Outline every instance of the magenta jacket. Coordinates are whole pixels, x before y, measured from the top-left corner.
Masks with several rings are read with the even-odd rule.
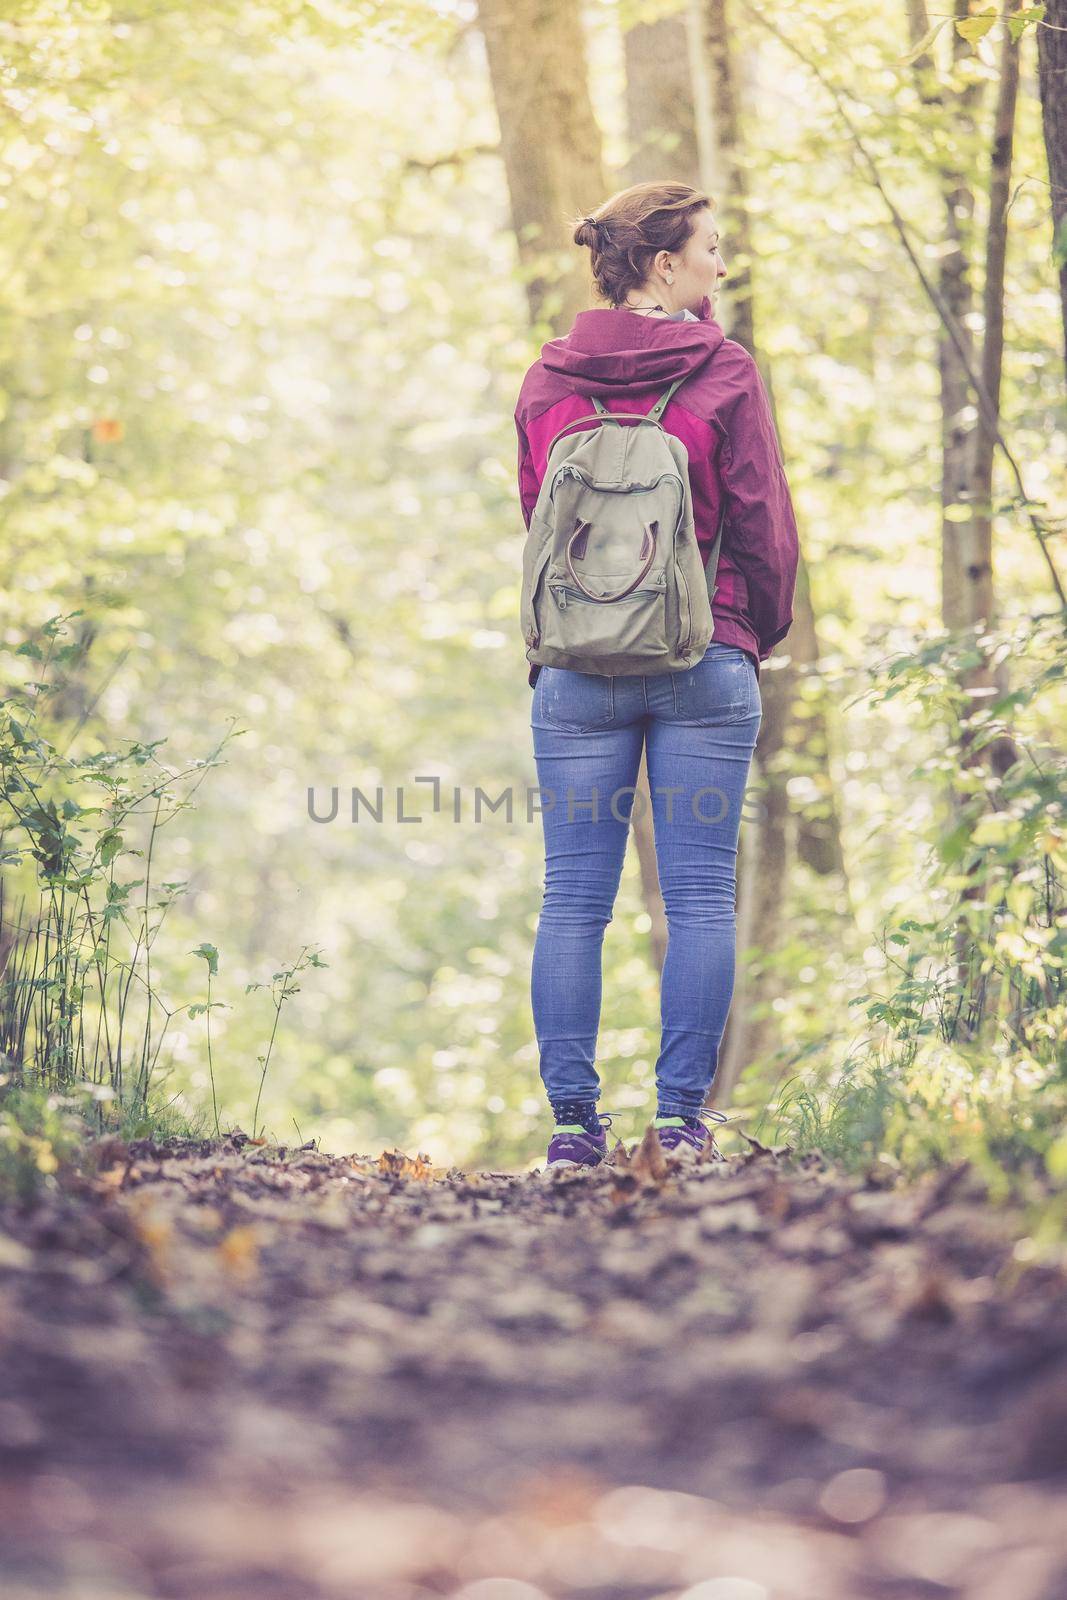
[[[727,338],[704,300],[698,319],[688,312],[683,320],[646,317],[634,312],[604,308],[579,312],[568,335],[547,342],[522,382],[515,413],[520,503],[527,530],[545,471],[549,444],[562,427],[593,409],[587,397],[597,394],[610,410],[647,413],[663,391],[679,376],[687,376],[662,415],[663,426],[686,444],[697,541],[706,566],[725,497],[726,515],[713,604],[714,641],[738,646],[749,653],[757,667],[790,630],[799,549],[797,526],[767,395],[754,359],[741,344]],[[541,667],[531,663],[528,684],[535,685]]]

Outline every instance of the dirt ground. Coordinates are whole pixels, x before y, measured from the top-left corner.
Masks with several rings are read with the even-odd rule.
[[[218,1143],[102,1142],[62,1190],[0,1214],[0,1593],[9,1600],[626,1600],[1062,1600],[1067,1594],[1067,1276],[1027,1247],[1021,1213],[991,1206],[965,1164],[902,1185],[887,1167],[848,1176],[822,1160],[752,1147],[724,1164],[663,1155],[653,1135],[596,1171],[551,1174],[444,1172],[398,1154],[345,1158],[257,1145],[238,1134]]]

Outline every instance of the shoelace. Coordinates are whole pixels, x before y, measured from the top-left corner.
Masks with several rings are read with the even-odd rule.
[[[725,1162],[727,1158],[723,1154],[715,1139],[714,1129],[707,1126],[708,1121],[713,1122],[716,1126],[728,1123],[730,1120],[726,1114],[709,1107],[703,1107],[697,1115],[704,1121],[704,1125],[709,1137],[710,1152],[715,1159]]]
[[[687,1116],[696,1117],[702,1119],[709,1119],[718,1124],[725,1124],[730,1120],[725,1113],[704,1106],[699,1111],[683,1114]],[[672,1113],[672,1115],[684,1115],[679,1113]]]
[[[728,1123],[730,1120],[725,1113],[719,1111],[709,1107],[703,1107],[697,1112],[687,1114],[709,1119],[719,1125]],[[617,1109],[614,1113],[597,1111],[597,1117],[601,1128],[606,1132],[612,1127],[614,1117],[624,1114]],[[582,1128],[582,1132],[589,1132],[589,1129]],[[567,1125],[566,1131],[570,1131],[571,1126]],[[706,1130],[711,1133],[711,1129]]]

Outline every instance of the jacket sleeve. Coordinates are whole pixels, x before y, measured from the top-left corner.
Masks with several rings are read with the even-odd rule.
[[[722,420],[720,472],[726,499],[725,541],[746,582],[750,614],[758,636],[760,660],[767,660],[774,646],[786,636],[793,622],[793,602],[799,557],[798,531],[768,397],[755,360],[747,352],[740,387]]]
[[[520,504],[525,526],[529,529],[533,511],[538,498],[540,488],[526,432],[521,419],[521,402],[515,413],[515,423],[518,440],[518,481]]]

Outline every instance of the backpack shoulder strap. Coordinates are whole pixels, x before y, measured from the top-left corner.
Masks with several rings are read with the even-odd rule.
[[[660,397],[646,415],[650,420],[659,421],[666,407],[674,393],[686,379],[687,375],[683,375],[673,383]],[[613,415],[597,395],[590,395],[589,399],[598,414],[604,416]]]
[[[685,374],[676,380],[672,384],[652,407],[648,413],[649,418],[658,422],[671,398],[680,385],[685,382],[689,374]]]

